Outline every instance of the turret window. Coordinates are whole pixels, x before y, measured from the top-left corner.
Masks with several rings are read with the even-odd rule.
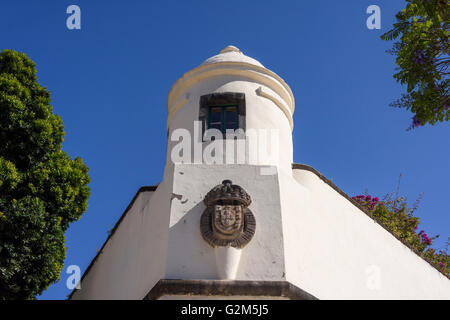
[[[224,137],[228,130],[234,130],[241,129],[245,131],[245,95],[242,93],[216,93],[202,96],[200,100],[200,107],[199,118],[202,122],[203,136],[207,129],[216,129],[223,133]]]
[[[224,135],[227,129],[231,129],[234,130],[239,129],[239,122],[238,105],[229,105],[227,106],[213,106],[209,107],[208,122],[208,129],[214,128],[220,130]]]

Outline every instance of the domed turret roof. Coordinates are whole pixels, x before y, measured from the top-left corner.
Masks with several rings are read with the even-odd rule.
[[[245,55],[236,47],[230,45],[221,50],[219,54],[209,58],[201,64],[202,66],[216,63],[225,62],[242,62],[252,64],[260,67],[264,67],[260,62],[252,58]]]

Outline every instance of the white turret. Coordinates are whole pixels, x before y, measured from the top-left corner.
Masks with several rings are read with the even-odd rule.
[[[210,160],[211,148],[206,148],[210,143],[203,137],[203,145],[195,150],[195,143],[201,141],[202,137],[209,128],[225,129],[229,128],[242,130],[246,135],[244,149],[226,147],[227,139],[223,140],[224,148],[223,164],[235,164],[272,165],[290,173],[293,160],[292,132],[293,126],[294,99],[291,89],[278,75],[267,69],[258,61],[245,55],[237,48],[233,46],[226,46],[219,54],[208,59],[198,67],[184,74],[173,86],[168,95],[167,106],[169,114],[167,124],[169,138],[167,163],[201,163],[212,164]],[[187,129],[192,138],[189,158],[185,152],[183,157],[179,157],[182,138],[186,134]],[[238,121],[234,122],[234,109],[238,114]],[[228,109],[222,106],[230,106]]]

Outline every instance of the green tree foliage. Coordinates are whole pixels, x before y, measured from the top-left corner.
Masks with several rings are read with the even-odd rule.
[[[50,103],[50,92],[37,83],[35,64],[24,54],[9,50],[5,50],[0,53],[0,299],[33,299],[50,285],[59,279],[65,256],[65,242],[64,233],[70,223],[79,219],[86,210],[90,191],[87,185],[90,181],[87,167],[80,158],[71,159],[61,148],[65,133],[61,118],[53,113]]]
[[[438,122],[448,121],[450,117],[449,80],[449,67],[450,63],[449,50],[449,38],[450,4],[447,0],[406,0],[408,5],[396,15],[396,22],[391,30],[381,36],[383,40],[389,40],[400,39],[394,45],[390,52],[395,56],[399,71],[393,76],[397,81],[407,86],[407,92],[398,100],[392,104],[392,106],[411,110],[414,114],[411,128],[422,126],[426,124],[434,125]]]

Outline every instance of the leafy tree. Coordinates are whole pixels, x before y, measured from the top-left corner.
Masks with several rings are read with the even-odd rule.
[[[51,284],[57,281],[62,270],[65,256],[65,242],[64,233],[70,223],[79,219],[86,209],[90,191],[87,185],[90,181],[87,167],[80,158],[71,159],[68,154],[61,150],[64,136],[64,130],[61,118],[53,113],[50,103],[50,92],[37,83],[35,64],[25,54],[10,50],[5,50],[0,53],[0,300],[11,299],[33,299]]]
[[[396,15],[397,22],[393,25],[393,29],[382,35],[381,39],[390,41],[399,38],[399,42],[394,43],[393,49],[389,51],[397,57],[396,62],[399,72],[393,76],[399,82],[407,86],[407,92],[398,100],[390,105],[410,110],[415,114],[410,129],[427,124],[433,125],[439,122],[448,121],[450,117],[449,80],[449,67],[450,63],[449,46],[450,1],[446,0],[406,0],[408,5]]]

